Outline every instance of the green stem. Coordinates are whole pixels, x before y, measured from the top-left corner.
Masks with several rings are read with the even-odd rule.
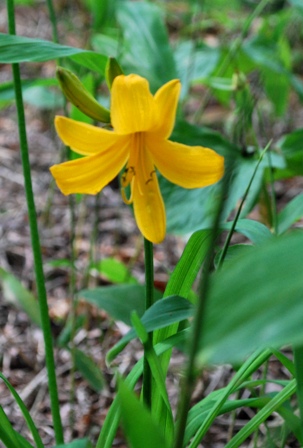
[[[151,242],[144,238],[145,269],[145,288],[146,293],[145,298],[146,298],[145,307],[146,310],[151,307],[154,301],[154,277],[153,254],[153,245]],[[152,395],[152,375],[150,367],[147,358],[146,353],[144,353],[143,383],[143,400],[146,405],[151,409]],[[151,331],[148,335],[148,340],[144,347],[147,349],[152,346],[153,342],[153,334]],[[144,348],[144,352],[146,351]]]
[[[303,426],[303,346],[300,346],[293,349],[294,353],[294,360],[296,376],[297,388],[297,394],[298,402],[300,413],[300,418]]]
[[[234,232],[241,213],[243,207],[249,192],[254,179],[258,170],[260,164],[263,159],[264,155],[270,147],[272,140],[270,140],[270,142],[266,145],[265,149],[261,152],[260,156],[255,168],[252,176],[246,189],[243,197],[234,219],[230,230],[228,234],[223,248],[220,257],[218,265],[218,268],[221,268],[227,252],[232,236]]]
[[[58,31],[57,24],[57,20],[55,11],[54,6],[52,0],[47,0],[47,5],[49,12],[50,19],[52,27],[52,34],[53,40],[55,43],[59,43]]]
[[[268,151],[267,155],[269,167],[270,190],[271,209],[272,221],[272,227],[275,234],[276,235],[278,235],[278,224],[277,209],[276,196],[274,186],[274,172],[272,164],[272,159],[270,151]]]
[[[71,253],[70,258],[71,264],[70,273],[69,292],[71,299],[71,306],[69,316],[71,323],[70,348],[72,365],[70,375],[70,411],[69,420],[70,428],[72,432],[72,436],[74,436],[75,419],[75,412],[74,408],[75,404],[76,388],[75,376],[76,368],[76,348],[74,340],[76,333],[76,313],[78,302],[76,294],[76,270],[75,266],[76,258],[76,248],[75,244],[76,238],[76,221],[75,204],[74,197],[70,195],[69,199],[70,221],[70,229],[71,233],[70,238],[70,251]]]
[[[20,149],[23,170],[25,191],[28,211],[28,215],[34,261],[34,266],[41,319],[42,329],[44,338],[46,362],[50,395],[51,409],[55,433],[56,444],[63,444],[63,430],[60,415],[58,394],[56,377],[54,356],[50,321],[48,310],[47,297],[44,278],[43,266],[39,236],[34,198],[33,194],[31,176],[28,148],[22,91],[21,79],[20,75],[19,64],[12,64],[16,103],[19,129]],[[7,9],[9,33],[12,35],[16,34],[15,26],[14,7],[14,0],[7,0]]]

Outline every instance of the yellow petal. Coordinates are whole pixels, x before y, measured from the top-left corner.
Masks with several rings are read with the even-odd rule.
[[[56,116],[55,123],[56,130],[59,136],[65,145],[69,146],[76,152],[82,155],[92,155],[105,150],[121,139],[121,137],[111,131],[100,128],[64,117],[60,116]]]
[[[153,98],[149,90],[149,85],[147,80],[135,74],[132,74],[127,76],[121,75],[116,77],[114,80],[111,92],[111,119],[114,130],[119,134],[127,134],[150,130],[154,125],[154,105]]]
[[[175,121],[176,112],[181,88],[181,84],[179,80],[172,80],[161,87],[156,93],[154,97],[155,107],[155,115],[157,119],[157,124],[155,128],[151,132],[157,132],[158,135],[165,139],[170,136],[174,127]]]
[[[133,201],[135,218],[139,229],[145,238],[154,243],[161,243],[165,237],[166,227],[166,223],[165,208],[159,187],[156,173],[150,156],[146,151],[140,151],[136,168],[136,175],[133,180]]]
[[[50,170],[55,179],[58,186],[62,193],[66,195],[74,193],[92,194],[96,194],[114,178],[121,170],[125,164],[129,154],[128,139],[124,139],[124,145],[114,145],[103,152],[94,155],[52,166]]]
[[[221,179],[224,173],[224,158],[211,149],[198,146],[193,147],[165,140],[154,139],[149,133],[146,137],[146,144],[152,155],[154,163],[164,177],[170,181],[184,188],[198,188],[207,186],[215,183]]]

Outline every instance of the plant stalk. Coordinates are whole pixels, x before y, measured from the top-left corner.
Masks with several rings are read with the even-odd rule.
[[[297,386],[296,391],[297,389],[298,408],[299,407],[301,423],[302,427],[303,427],[303,346],[297,346],[299,347],[294,347],[293,352],[294,350],[294,359],[296,378]]]
[[[145,267],[145,308],[146,310],[151,307],[154,302],[154,276],[153,253],[153,244],[144,237],[144,245]],[[147,407],[151,409],[152,401],[152,375],[150,367],[147,358],[146,354],[144,354],[143,382],[143,400]],[[153,331],[148,334],[148,340],[145,345],[146,349],[152,347],[153,341]]]
[[[52,415],[55,433],[56,444],[63,444],[63,430],[61,421],[57,386],[53,346],[50,321],[49,317],[46,291],[45,284],[41,251],[33,191],[32,186],[28,147],[26,131],[26,127],[19,64],[15,63],[12,67],[15,93],[19,132],[21,161],[23,169],[25,194],[27,203],[32,248],[34,260],[34,267],[39,305],[41,318],[41,322],[44,339],[46,362]],[[15,35],[16,33],[14,10],[14,0],[7,0],[7,10],[9,34]]]

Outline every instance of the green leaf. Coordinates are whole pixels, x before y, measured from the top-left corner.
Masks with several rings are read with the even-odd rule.
[[[227,249],[226,255],[224,259],[224,263],[228,262],[236,258],[241,256],[245,253],[250,251],[254,249],[252,245],[244,244],[236,244],[231,246]],[[216,254],[214,262],[215,267],[218,269],[221,256],[223,249],[219,251]]]
[[[27,408],[21,398],[17,392],[4,375],[0,371],[0,377],[3,381],[9,390],[19,407],[21,411],[34,440],[37,448],[44,448],[41,438],[35,425]],[[22,438],[17,436],[19,443],[18,448],[28,448],[28,445],[24,442]],[[2,416],[4,419],[3,415]]]
[[[75,365],[77,369],[88,382],[92,389],[98,392],[102,390],[104,386],[104,379],[99,367],[98,367],[93,359],[82,351],[78,349],[74,349],[75,361]]]
[[[33,88],[42,87],[58,86],[58,81],[54,78],[47,79],[43,79],[23,80],[22,83],[22,90],[25,97],[29,91]],[[0,84],[0,101],[14,101],[15,99],[14,85],[12,81]],[[57,95],[52,92],[55,97]]]
[[[126,72],[133,72],[145,77],[150,81],[151,89],[153,92],[166,82],[177,77],[174,59],[172,50],[169,44],[168,35],[163,19],[161,10],[155,4],[143,2],[120,1],[117,10],[117,20],[122,29],[123,36],[121,65]]]
[[[108,281],[115,283],[137,283],[137,281],[130,273],[128,269],[125,264],[118,260],[114,258],[105,258],[92,267],[96,268]]]
[[[269,229],[263,224],[257,221],[249,219],[241,219],[237,221],[237,222],[235,231],[245,236],[249,239],[255,244],[260,244],[264,242],[273,237],[273,235]],[[225,223],[220,227],[225,230],[229,230],[232,226],[232,221]]]
[[[113,402],[108,411],[97,442],[96,448],[112,448],[115,435],[118,426],[120,415],[120,410],[118,402],[118,398],[117,395]],[[154,347],[157,355],[161,355],[175,346],[182,340],[184,340],[184,331],[171,337],[170,339],[158,344]],[[143,372],[143,358],[141,358],[132,369],[128,375],[125,381],[130,388],[134,388]]]
[[[56,108],[62,107],[64,102],[61,94],[51,90],[45,87],[36,85],[36,86],[29,87],[25,89],[23,97],[26,103],[43,110],[52,110]]]
[[[188,318],[192,315],[192,304],[187,300],[181,297],[175,296],[171,296],[158,301],[147,310],[142,317],[141,320],[148,332],[171,325],[172,323],[179,322]],[[136,333],[134,329],[132,329],[108,352],[107,359],[110,363],[127,344],[130,341],[136,337]]]
[[[246,379],[251,377],[252,374],[263,364],[268,360],[271,355],[270,350],[258,350],[245,360],[235,373],[228,383],[227,386],[220,390],[214,392],[211,396],[215,400],[209,400],[207,396],[203,401],[203,407],[205,403],[210,404],[210,407],[202,420],[194,432],[192,427],[190,431],[187,431],[187,437],[192,440],[188,448],[197,448],[204,436],[207,432],[215,419],[219,414],[222,408],[227,401],[231,394],[239,390]],[[188,428],[189,429],[191,419],[189,415]],[[189,414],[194,413],[194,411],[190,410]],[[191,422],[195,425],[194,421]]]
[[[142,316],[145,310],[145,288],[143,285],[135,284],[124,284],[120,285],[116,285],[101,287],[94,289],[83,290],[79,292],[78,296],[95,305],[99,308],[106,311],[115,320],[119,320],[131,326],[131,322],[130,318],[132,311],[136,311],[140,317]],[[162,297],[162,294],[157,290],[154,291],[156,300]]]
[[[280,234],[286,231],[297,221],[303,216],[303,192],[290,201],[278,215],[278,230]]]
[[[226,264],[222,269],[213,275],[206,305],[203,337],[200,342],[200,362],[210,364],[240,361],[257,347],[264,347],[271,346],[278,347],[285,344],[297,344],[303,341],[303,330],[301,318],[303,311],[303,259],[302,255],[303,239],[303,233],[298,231],[281,237],[271,239],[265,244],[256,247],[247,254]]]
[[[303,129],[298,129],[291,133],[286,135],[280,139],[277,143],[277,147],[281,149],[286,159],[287,165],[286,169],[277,171],[275,174],[275,178],[285,178],[303,174]]]
[[[93,448],[93,446],[91,442],[86,438],[81,439],[75,440],[69,443],[57,445],[52,448]]]
[[[295,392],[296,388],[296,380],[294,379],[280,392],[256,414],[242,429],[227,443],[226,448],[235,448],[240,446],[254,431],[258,429],[261,424],[274,412],[279,410],[285,401],[289,399]]]
[[[173,272],[171,275],[164,293],[164,298],[173,295],[178,295],[187,299],[189,296],[194,282],[205,258],[208,249],[211,234],[211,230],[202,230],[194,233],[190,238],[186,245],[182,255]],[[155,343],[163,340],[176,333],[178,329],[179,323],[177,322],[169,327],[163,328],[153,334]],[[162,359],[166,358],[167,364],[171,354],[166,354]]]
[[[294,155],[297,153],[301,153],[303,150],[303,128],[295,130],[291,133],[287,134],[280,139],[277,144],[277,145],[283,152],[286,156],[289,156]]]
[[[29,317],[35,325],[41,326],[40,314],[39,305],[37,300],[29,290],[27,290],[15,276],[5,271],[4,269],[0,268],[0,280],[2,285],[3,291],[3,295],[6,301],[10,302],[19,307],[26,312]]]
[[[182,89],[181,98],[185,98],[191,83],[198,80],[204,80],[210,76],[217,66],[220,58],[220,48],[209,47],[206,45],[199,45],[196,49],[193,41],[183,41],[174,48],[174,54],[178,75],[182,85]]]
[[[56,59],[64,57],[69,57],[77,63],[97,72],[103,74],[105,69],[107,58],[103,55],[93,52],[73,47],[56,44],[52,42],[39,39],[27,38],[29,37],[16,36],[0,33],[0,63],[5,63],[40,62]]]
[[[151,415],[144,405],[136,397],[133,392],[129,390],[127,386],[120,379],[119,383],[118,396],[120,401],[122,422],[124,431],[132,448],[152,448],[159,447],[168,448],[168,445],[165,440],[161,427],[156,424]]]
[[[22,445],[18,441],[16,433],[13,428],[4,411],[2,407],[0,405],[0,439],[4,444],[7,448],[21,448]]]

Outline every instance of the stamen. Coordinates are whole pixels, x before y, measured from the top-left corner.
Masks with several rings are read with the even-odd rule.
[[[153,179],[152,175],[157,172],[154,170],[152,170],[150,174],[150,178],[145,182],[146,186],[150,181],[153,181]]]
[[[131,193],[130,198],[127,198],[126,196],[125,189],[123,186],[121,189],[121,195],[123,200],[125,204],[129,205],[132,204],[133,200],[133,180],[132,180],[130,188]]]
[[[122,185],[123,187],[127,187],[131,181],[133,177],[136,173],[135,172],[135,168],[132,166],[127,166],[122,176],[121,177]]]

